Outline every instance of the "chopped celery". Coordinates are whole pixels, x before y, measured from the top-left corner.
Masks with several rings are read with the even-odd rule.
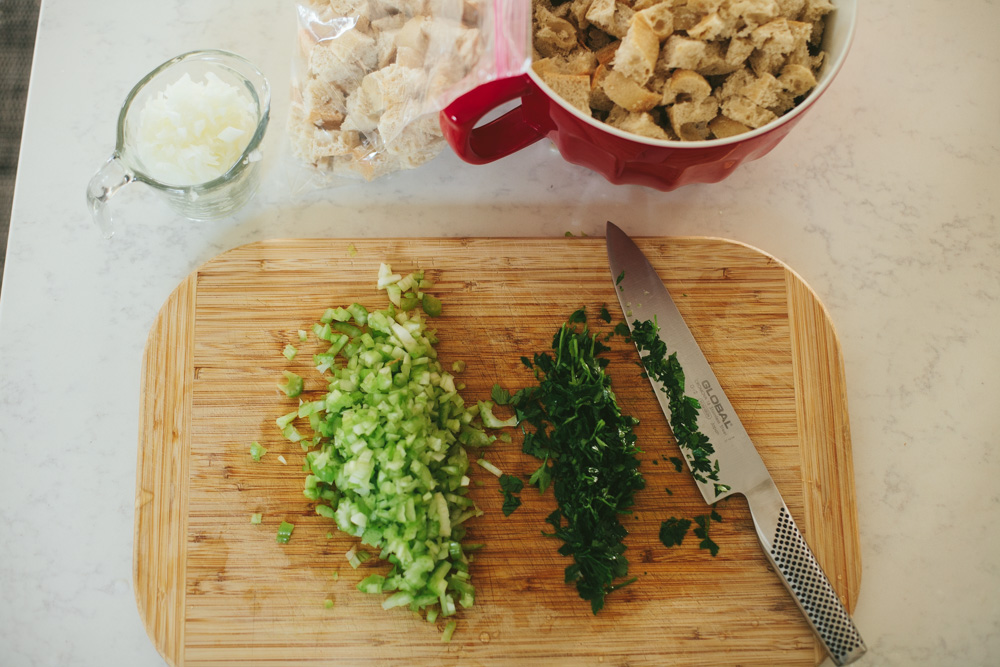
[[[477,464],[499,478],[503,474],[501,470],[497,467],[484,459],[478,459]]]
[[[297,348],[291,344],[287,344],[283,350],[283,356],[290,361],[294,359],[297,353]]]
[[[251,513],[250,523],[253,524],[258,525],[262,523],[262,513]]]
[[[441,315],[442,309],[442,305],[440,300],[433,296],[425,293],[421,301],[421,305],[424,312],[430,317],[437,317]]]
[[[276,540],[279,543],[288,543],[294,529],[294,525],[283,520],[277,531]]]
[[[450,620],[445,626],[442,636],[441,640],[443,643],[447,643],[451,641],[452,637],[457,626],[457,620]]]
[[[328,598],[324,600],[324,607],[327,609],[332,609],[334,605],[334,600]]]
[[[517,422],[516,416],[512,416],[506,420],[501,420],[493,415],[492,409],[494,404],[490,401],[478,401],[480,416],[485,427],[490,428],[497,429],[516,426]]]
[[[250,454],[253,460],[259,462],[263,456],[267,453],[267,449],[260,445],[258,442],[255,441],[250,444]]]
[[[303,381],[301,377],[295,373],[285,370],[283,374],[285,378],[285,382],[278,384],[279,387],[288,397],[293,398],[299,396],[303,389]]]
[[[466,495],[471,484],[468,474],[470,460],[465,448],[487,446],[496,438],[485,433],[481,414],[497,422],[490,409],[464,403],[452,373],[446,372],[435,351],[436,333],[427,327],[428,318],[441,313],[441,301],[424,291],[433,285],[419,271],[403,276],[382,263],[376,285],[385,291],[391,303],[383,310],[370,311],[360,304],[328,309],[313,329],[318,337],[331,343],[330,349],[312,358],[328,385],[326,396],[276,420],[286,437],[302,438],[307,472],[303,495],[317,502],[316,512],[375,551],[371,554],[354,546],[345,555],[353,569],[373,554],[391,563],[389,573],[366,576],[357,587],[367,593],[384,595],[383,608],[405,607],[431,620],[456,614],[458,604],[466,608],[474,603],[474,588],[468,576],[469,559],[461,545],[467,519],[483,514]],[[314,435],[301,436],[292,423],[297,419],[307,419]],[[452,370],[460,373],[465,364],[456,362]]]
[[[344,554],[352,568],[357,569],[360,565],[368,560],[371,556],[371,554],[362,550],[360,551],[355,547]]]
[[[356,587],[359,591],[372,594],[381,593],[385,582],[385,577],[378,574],[372,574],[367,577],[358,583]]]

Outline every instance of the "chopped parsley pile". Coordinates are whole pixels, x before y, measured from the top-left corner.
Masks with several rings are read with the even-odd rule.
[[[552,352],[536,353],[533,360],[523,359],[524,363],[535,370],[539,385],[519,391],[513,399],[519,421],[533,427],[525,433],[523,451],[543,461],[529,481],[543,490],[551,483],[558,508],[545,520],[554,530],[548,534],[563,541],[558,553],[574,558],[565,571],[565,582],[574,584],[581,597],[589,602],[595,615],[603,606],[606,594],[633,581],[615,582],[628,574],[624,540],[627,533],[619,517],[631,512],[636,492],[646,486],[639,465],[634,427],[638,420],[622,413],[605,370],[609,359],[599,356],[609,349],[586,326],[583,309],[574,312],[552,339]]]
[[[497,403],[514,405],[518,424],[525,430],[523,451],[543,461],[527,481],[543,493],[551,484],[558,507],[545,521],[553,527],[546,535],[563,541],[558,553],[574,558],[565,571],[565,581],[574,585],[595,614],[603,607],[606,595],[636,580],[629,578],[624,539],[628,534],[619,518],[632,512],[636,493],[645,486],[637,455],[641,453],[632,429],[639,421],[621,412],[605,370],[609,360],[601,355],[610,349],[605,343],[615,335],[632,338],[640,351],[644,376],[651,376],[665,384],[672,411],[671,426],[679,445],[686,451],[696,478],[718,480],[718,465],[712,462],[713,445],[697,430],[698,400],[684,395],[684,374],[674,354],[668,355],[653,321],[636,322],[631,334],[623,321],[602,337],[588,330],[583,308],[573,313],[554,336],[550,352],[535,354],[533,360],[522,356],[522,362],[534,371],[539,385],[518,390],[513,396],[496,386],[492,398]],[[505,516],[520,507],[523,483],[518,477],[498,473]],[[680,545],[693,524],[691,520],[672,517],[661,523],[659,538],[666,547]],[[710,522],[723,520],[715,510],[694,518],[694,532],[702,547],[715,556],[719,547],[709,536]],[[602,307],[599,318],[609,324],[612,316]],[[729,489],[716,483],[717,494]],[[672,459],[680,472],[681,459]]]

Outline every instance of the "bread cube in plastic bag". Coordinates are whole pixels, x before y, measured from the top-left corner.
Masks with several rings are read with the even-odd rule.
[[[439,112],[460,95],[485,82],[524,71],[530,64],[530,0],[313,0],[297,3],[298,39],[292,70],[292,86],[288,125],[291,152],[309,174],[312,186],[332,185],[342,178],[372,180],[398,170],[416,168],[438,155],[446,145],[438,120]]]

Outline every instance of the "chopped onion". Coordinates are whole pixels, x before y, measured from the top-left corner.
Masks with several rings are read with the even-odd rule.
[[[209,71],[202,82],[194,82],[188,73],[148,100],[140,112],[136,143],[139,159],[148,175],[164,183],[175,185],[190,185],[210,181],[224,174],[239,161],[253,134],[257,119],[255,107],[250,97]]]

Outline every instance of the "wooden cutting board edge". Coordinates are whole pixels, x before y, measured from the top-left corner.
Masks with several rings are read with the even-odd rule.
[[[198,275],[226,256],[288,241],[284,239],[270,239],[235,247],[207,261],[183,280],[165,301],[153,323],[144,350],[140,384],[145,390],[162,386],[157,378],[170,371],[182,379],[172,396],[143,390],[140,403],[133,557],[133,583],[140,619],[158,652],[169,665],[183,665],[187,512],[187,451],[190,441],[187,425],[190,421],[194,327],[184,325],[196,312]],[[798,273],[774,256],[746,243],[716,236],[673,237],[668,240],[717,242],[744,247],[778,264],[785,270],[792,341],[796,394],[799,416],[807,412],[827,417],[811,424],[800,423],[800,432],[836,432],[842,446],[832,453],[836,459],[831,466],[808,456],[801,461],[805,490],[805,521],[799,525],[808,538],[808,526],[829,525],[830,519],[839,519],[843,541],[813,550],[826,570],[840,572],[833,583],[849,612],[856,606],[861,580],[860,549],[844,369],[838,336],[826,307]],[[847,501],[841,508],[824,507],[820,499],[824,488],[836,487]],[[559,243],[563,239],[506,237],[492,240],[504,243],[546,240]],[[638,245],[665,241],[660,237],[636,237]],[[460,244],[484,240],[473,238],[433,239]],[[804,410],[812,401],[823,401],[824,409]],[[162,341],[180,340],[181,344],[164,350]],[[372,239],[336,239],[336,243],[368,242]],[[168,494],[149,494],[148,488],[168,489]],[[817,664],[826,657],[817,644]],[[832,396],[824,389],[832,386],[841,389]],[[162,434],[162,442],[154,442],[156,434]],[[565,242],[584,242],[589,239],[573,239]],[[599,237],[589,241],[604,243]]]

